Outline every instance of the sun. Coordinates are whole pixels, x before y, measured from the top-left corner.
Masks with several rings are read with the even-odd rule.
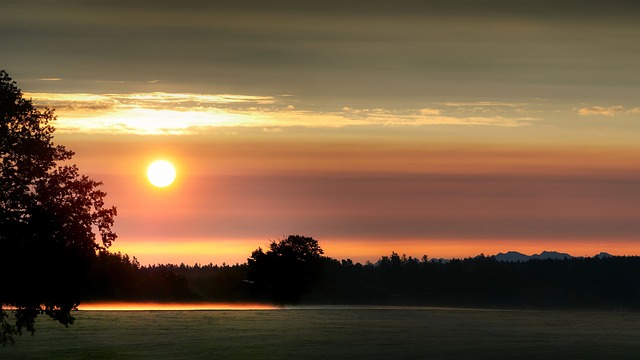
[[[165,160],[157,160],[150,164],[147,170],[147,175],[149,182],[153,185],[157,187],[163,188],[169,186],[174,182],[176,175],[176,171],[174,166],[169,162]]]

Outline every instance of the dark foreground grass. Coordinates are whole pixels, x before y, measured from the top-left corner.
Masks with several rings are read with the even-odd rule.
[[[47,319],[40,319],[35,337],[27,335],[17,338],[16,346],[0,348],[0,359],[286,359],[576,359],[640,359],[640,314],[632,313],[474,310],[399,308],[365,309],[360,308],[298,309],[279,310],[169,311],[81,311],[77,313],[77,323],[67,329]]]

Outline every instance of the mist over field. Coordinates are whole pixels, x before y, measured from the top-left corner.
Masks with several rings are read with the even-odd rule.
[[[81,311],[76,314],[79,321],[67,330],[47,319],[38,321],[39,332],[35,337],[22,337],[18,346],[0,349],[0,357],[5,360],[40,359],[173,359],[179,358],[200,359],[361,359],[542,359],[557,358],[580,359],[636,359],[640,351],[640,313],[476,310],[472,309],[368,307],[334,307],[306,308],[288,307],[279,310],[165,311]]]

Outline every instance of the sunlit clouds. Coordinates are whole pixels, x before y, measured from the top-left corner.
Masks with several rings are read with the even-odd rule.
[[[25,94],[33,99],[36,104],[55,108],[58,116],[57,129],[63,133],[78,133],[145,134],[149,135],[160,134],[179,134],[195,132],[199,129],[214,126],[235,126],[240,125],[251,126],[255,121],[247,118],[252,108],[274,103],[274,98],[262,96],[188,94],[161,93],[150,93],[116,94],[91,94],[31,93]],[[238,112],[232,107],[237,104],[242,104],[249,112]]]
[[[424,109],[420,109],[419,112],[421,115],[430,116],[437,116],[441,115],[442,111],[443,110],[431,108],[422,108]]]
[[[599,106],[585,107],[577,109],[578,115],[597,115],[611,117],[618,115],[631,114],[640,114],[640,108],[637,107],[629,109],[626,109],[621,105],[607,107]]]
[[[304,109],[304,103],[299,109],[287,102],[292,100],[289,96],[275,97],[270,96],[185,94],[155,92],[151,93],[117,94],[96,94],[26,93],[36,104],[55,108],[58,116],[57,129],[62,133],[144,134],[148,135],[167,134],[192,134],[206,132],[208,128],[225,127],[260,127],[264,128],[293,127],[317,128],[374,125],[400,126],[439,125],[484,125],[514,127],[530,125],[536,118],[524,116],[515,112],[511,114],[491,114],[484,110],[476,115],[468,113],[461,116],[454,111],[449,116],[444,110],[435,108],[407,109],[357,108],[346,106],[336,111],[323,111],[315,109]]]
[[[522,127],[563,128],[576,116],[631,117],[640,113],[640,107],[608,106],[573,107],[551,105],[543,99],[532,99],[531,103],[486,101],[464,102],[434,102],[427,107],[417,108],[374,108],[347,106],[333,109],[321,108],[305,103],[291,95],[268,96],[227,94],[205,94],[152,92],[148,93],[114,94],[63,93],[26,93],[37,105],[54,108],[58,117],[56,124],[59,133],[96,134],[178,135],[191,134],[205,134],[218,128],[262,128],[266,132],[278,132],[285,128],[298,127],[311,129],[373,126],[404,127],[437,125],[462,126]]]

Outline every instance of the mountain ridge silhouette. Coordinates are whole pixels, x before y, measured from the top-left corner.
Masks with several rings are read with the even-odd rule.
[[[515,251],[508,251],[505,253],[501,252],[495,255],[496,261],[507,262],[525,262],[531,260],[559,260],[568,259],[583,258],[579,256],[573,256],[569,254],[555,251],[549,251],[545,250],[538,254],[528,255]],[[605,258],[612,257],[612,255],[603,251],[598,254],[594,255],[594,258],[598,258],[601,259]]]

